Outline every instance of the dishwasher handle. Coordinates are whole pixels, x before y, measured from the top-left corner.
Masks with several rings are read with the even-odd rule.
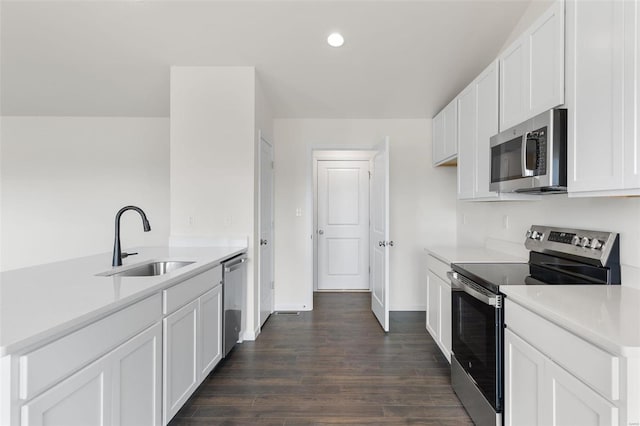
[[[245,256],[243,256],[235,259],[231,261],[223,263],[225,273],[226,272],[231,272],[236,270],[242,267],[242,264],[246,263],[249,259]]]

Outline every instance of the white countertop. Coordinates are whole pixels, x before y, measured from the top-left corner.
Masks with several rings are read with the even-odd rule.
[[[94,321],[163,289],[212,267],[231,257],[246,251],[247,247],[190,248],[182,247],[136,248],[138,255],[123,259],[123,266],[112,270],[128,269],[133,265],[155,260],[174,260],[193,261],[194,263],[160,276],[150,277],[133,277],[97,276],[96,274],[111,271],[111,253],[103,254],[4,272],[0,273],[0,356],[16,352],[37,344],[45,343]]]
[[[455,263],[519,263],[523,262],[526,263],[528,259],[515,256],[481,247],[477,248],[469,247],[447,246],[438,246],[424,249],[430,254],[442,261],[448,264]]]
[[[607,351],[614,354],[631,357],[640,357],[640,290],[617,285],[608,286],[600,285],[540,285],[538,286],[505,286],[500,289],[511,300],[521,305]]]

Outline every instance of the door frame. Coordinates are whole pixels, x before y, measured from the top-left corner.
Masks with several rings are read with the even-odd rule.
[[[263,142],[271,147],[271,159],[272,165],[274,160],[274,145],[265,138],[262,131],[258,130],[258,176],[257,180],[258,186],[257,202],[258,206],[257,219],[258,226],[257,231],[257,239],[254,243],[256,246],[258,265],[257,271],[258,285],[257,310],[256,311],[257,317],[256,321],[257,325],[258,335],[262,326],[261,319],[261,314],[262,294],[263,286],[261,270],[263,261],[259,242],[261,238],[263,225],[262,220],[262,160],[261,162],[262,151],[261,147]],[[275,211],[275,205],[274,180],[272,174],[271,191],[272,196],[271,209],[271,216],[272,220],[271,229],[271,257],[271,282],[275,281],[275,245],[273,244],[275,237],[275,223],[274,219]],[[270,310],[273,314],[275,307],[275,290],[269,282],[268,284],[271,289],[271,294],[272,305]]]
[[[318,217],[317,213],[318,207],[318,161],[369,161],[369,167],[371,171],[373,158],[378,151],[363,149],[334,150],[322,149],[312,150],[312,219],[312,251],[313,267],[312,292],[318,291],[318,240],[316,232],[318,228]],[[371,283],[369,280],[369,290],[353,290],[356,291],[370,291],[371,287]],[[369,218],[370,216],[370,210],[371,206],[369,204]]]

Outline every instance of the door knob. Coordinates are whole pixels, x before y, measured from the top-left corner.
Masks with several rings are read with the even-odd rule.
[[[394,246],[394,242],[393,241],[389,241],[388,243],[387,241],[387,245],[391,246],[392,247]]]
[[[261,247],[263,245],[267,245],[268,241],[265,239],[260,239],[260,243]]]
[[[318,232],[319,235],[323,235],[324,233],[325,232],[321,229],[319,229]]]
[[[381,241],[379,241],[379,246],[381,247],[385,246],[385,242]]]

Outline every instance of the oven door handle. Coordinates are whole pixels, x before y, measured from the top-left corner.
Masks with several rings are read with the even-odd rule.
[[[484,292],[479,288],[477,289],[465,283],[458,278],[458,273],[452,271],[448,271],[447,275],[450,280],[452,284],[452,288],[463,291],[478,300],[488,305],[493,306],[500,308],[502,303],[501,296],[493,294],[494,293]]]

